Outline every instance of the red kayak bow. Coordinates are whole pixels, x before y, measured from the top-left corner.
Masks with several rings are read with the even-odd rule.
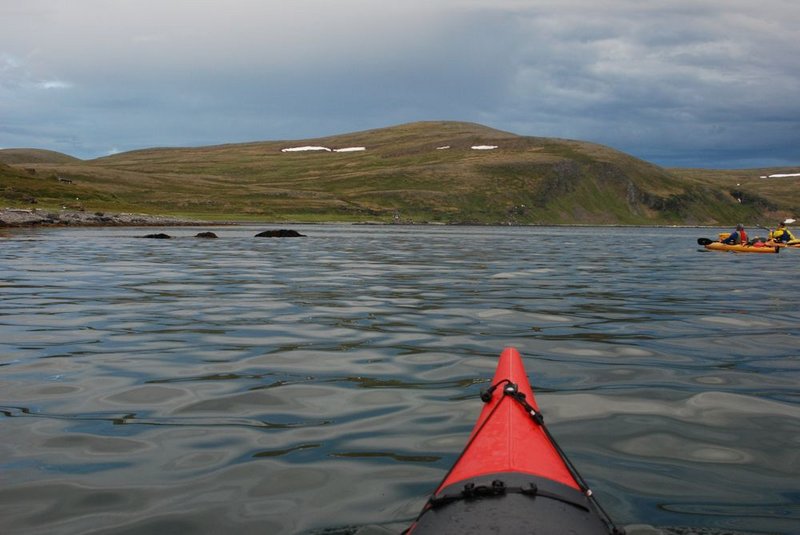
[[[525,533],[541,534],[566,533],[597,535],[620,533],[594,499],[585,483],[558,446],[545,426],[525,371],[519,351],[507,347],[501,354],[491,386],[480,394],[485,405],[462,453],[426,504],[416,521],[406,532],[410,534]]]

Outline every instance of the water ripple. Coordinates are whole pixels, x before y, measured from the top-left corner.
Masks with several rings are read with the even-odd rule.
[[[792,294],[772,283],[796,268],[797,255],[734,255],[698,254],[695,229],[579,229],[591,239],[582,242],[570,228],[382,227],[322,225],[297,228],[310,237],[300,240],[254,240],[255,227],[208,228],[221,236],[212,243],[192,239],[201,229],[168,229],[177,239],[162,243],[137,237],[154,229],[51,229],[11,231],[3,237],[0,270],[0,511],[4,533],[181,532],[204,533],[397,533],[407,525],[458,454],[480,409],[479,391],[491,377],[498,352],[508,344],[522,350],[540,405],[553,431],[614,518],[632,533],[794,533],[800,517],[796,488],[800,473],[800,365],[796,331],[800,316]],[[719,273],[753,273],[739,289],[724,289]]]

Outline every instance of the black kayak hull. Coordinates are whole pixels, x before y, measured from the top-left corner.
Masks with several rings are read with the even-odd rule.
[[[415,535],[459,535],[499,533],[540,535],[565,534],[594,535],[609,535],[609,527],[597,514],[592,503],[582,492],[551,480],[527,474],[511,473],[497,473],[470,479],[443,489],[436,500],[428,503],[426,509],[408,533]]]

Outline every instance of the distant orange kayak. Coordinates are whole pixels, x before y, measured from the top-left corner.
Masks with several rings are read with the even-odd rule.
[[[766,245],[762,246],[740,245],[730,245],[719,242],[713,242],[705,246],[706,249],[718,251],[728,251],[740,253],[777,253],[780,251],[780,247],[776,246],[770,246]]]
[[[706,249],[716,251],[724,251],[740,253],[780,253],[780,247],[772,245],[748,245],[744,244],[736,245],[730,245],[717,241],[713,241],[706,238],[699,238],[697,241],[698,244],[704,246]]]

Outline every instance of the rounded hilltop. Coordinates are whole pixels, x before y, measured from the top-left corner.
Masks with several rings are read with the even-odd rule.
[[[80,162],[81,160],[72,156],[58,152],[49,150],[29,148],[11,148],[7,149],[0,149],[0,163],[12,165],[33,164],[55,164]]]
[[[757,177],[790,170],[715,171],[686,169],[666,169],[605,146],[583,141],[518,135],[474,123],[447,121],[422,121],[388,127],[309,139],[262,141],[201,147],[142,149],[85,161],[54,153],[26,149],[0,151],[0,156],[15,161],[0,171],[5,181],[0,200],[15,208],[60,208],[88,211],[166,214],[186,219],[256,221],[493,224],[606,224],[610,225],[727,224],[732,220],[764,220],[790,216],[800,211],[800,195]]]

